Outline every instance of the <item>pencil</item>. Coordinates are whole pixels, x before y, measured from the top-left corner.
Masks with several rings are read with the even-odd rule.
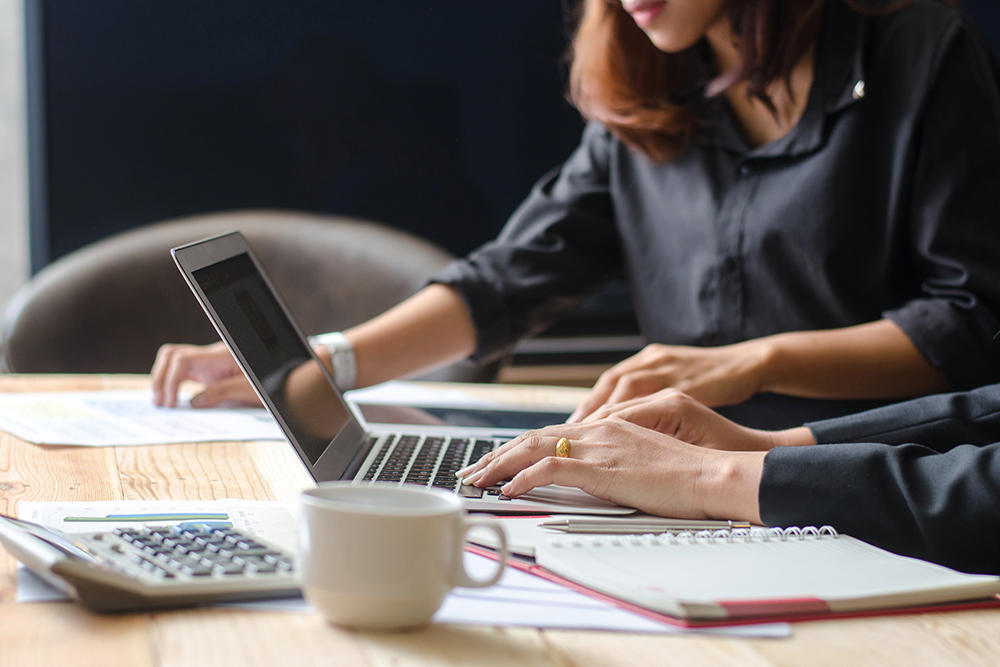
[[[696,532],[704,530],[726,530],[751,527],[749,523],[740,521],[690,520],[620,519],[616,520],[598,519],[569,519],[542,523],[542,527],[559,532],[570,533],[615,534],[659,534],[669,532]]]

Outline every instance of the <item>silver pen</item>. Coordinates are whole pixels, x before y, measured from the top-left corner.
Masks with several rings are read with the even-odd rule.
[[[751,523],[743,521],[662,519],[664,520],[646,519],[632,520],[623,518],[615,520],[599,519],[571,519],[547,522],[542,522],[541,526],[550,530],[567,533],[616,534],[660,534],[670,532],[690,532],[739,529],[747,529],[751,527]]]

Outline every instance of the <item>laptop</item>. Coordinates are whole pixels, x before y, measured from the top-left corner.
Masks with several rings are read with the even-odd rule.
[[[182,274],[263,403],[315,481],[350,480],[358,484],[376,483],[415,484],[460,494],[468,510],[519,514],[544,513],[628,514],[635,511],[595,497],[577,489],[553,486],[541,488],[514,500],[503,495],[498,486],[488,489],[461,485],[454,473],[519,434],[518,430],[445,426],[370,426],[338,390],[325,366],[320,362],[246,240],[238,231],[175,248],[170,252]]]

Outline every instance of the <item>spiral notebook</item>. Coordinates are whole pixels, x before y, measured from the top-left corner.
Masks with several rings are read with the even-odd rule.
[[[893,610],[960,605],[964,608],[999,605],[1000,577],[964,573],[917,559],[896,555],[835,531],[832,527],[777,529],[754,528],[724,531],[637,536],[578,536],[554,538],[535,547],[536,574],[575,585],[691,625],[780,619],[787,620],[863,614]]]

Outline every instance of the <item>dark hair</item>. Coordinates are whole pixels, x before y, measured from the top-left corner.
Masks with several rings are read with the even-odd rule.
[[[738,44],[743,65],[739,70],[723,76],[709,70],[711,60],[704,43],[672,55],[658,50],[621,6],[620,0],[582,0],[580,15],[569,53],[570,66],[569,98],[585,118],[600,121],[628,145],[661,162],[682,152],[695,132],[706,122],[691,103],[699,98],[717,96],[737,82],[747,81],[747,93],[771,106],[767,91],[774,82],[789,79],[793,70],[814,42],[824,0],[729,0],[729,16]],[[883,13],[897,10],[913,0],[902,0],[880,10],[863,6],[856,0],[842,0],[852,8],[865,13]]]

